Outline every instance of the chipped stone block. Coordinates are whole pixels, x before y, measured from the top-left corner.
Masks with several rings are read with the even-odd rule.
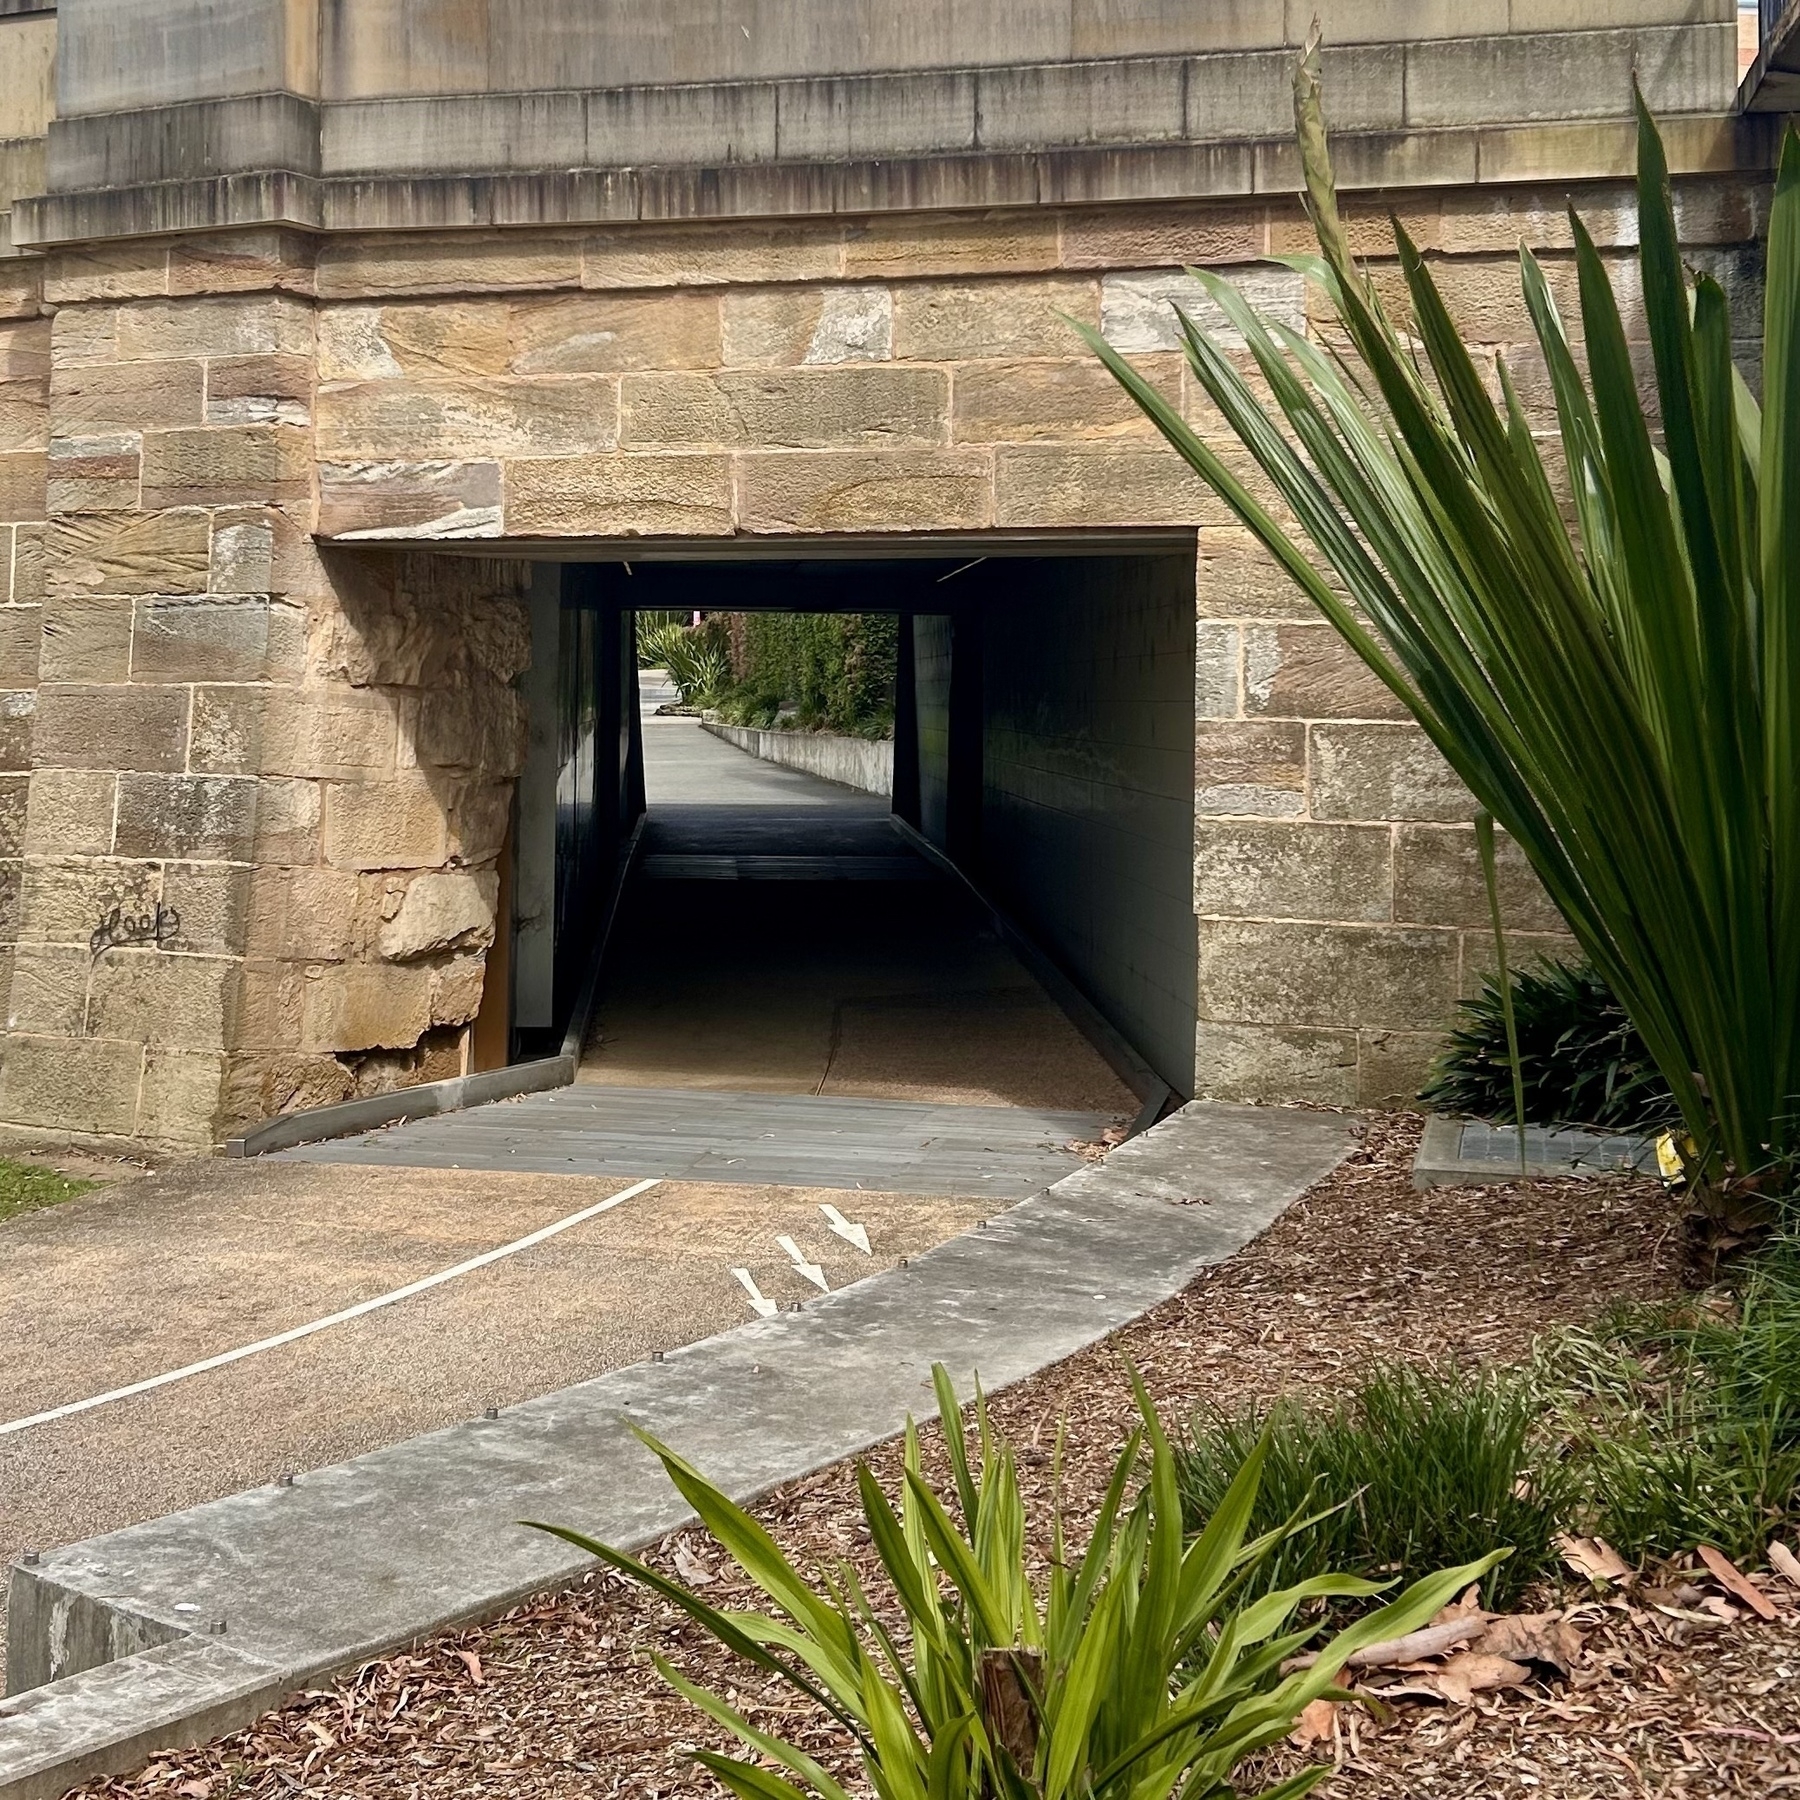
[[[397,912],[381,925],[379,945],[383,958],[403,962],[453,951],[485,950],[494,940],[499,884],[497,872],[486,870],[427,874],[416,877],[406,888]]]
[[[1177,308],[1225,348],[1244,348],[1242,336],[1229,328],[1225,315],[1197,279],[1177,270],[1107,274],[1102,281],[1101,329],[1108,342],[1123,353],[1181,351],[1183,343],[1177,317]],[[1299,332],[1306,326],[1304,282],[1299,275],[1286,270],[1248,267],[1220,271],[1258,312]]]
[[[250,890],[246,950],[252,956],[305,961],[342,961],[351,951],[361,883],[357,874],[325,868],[292,868],[266,864],[253,870]]]
[[[1245,626],[1245,707],[1252,716],[1307,719],[1355,719],[1394,720],[1406,717],[1404,705],[1345,643],[1333,626],[1321,621],[1314,623],[1251,624]]]
[[[274,588],[274,526],[268,521],[214,524],[209,591],[217,595],[267,596]]]
[[[345,1051],[412,1048],[430,1027],[432,971],[424,966],[358,963],[307,969],[303,995],[302,1050]]]
[[[205,423],[215,425],[277,424],[300,427],[310,426],[315,366],[311,358],[291,355],[264,355],[214,360],[206,366]]]
[[[431,1020],[434,1027],[462,1025],[475,1018],[481,1008],[485,978],[485,954],[454,957],[450,962],[432,970],[431,999]]]
[[[1358,1048],[1355,1032],[1238,1024],[1202,1019],[1196,1033],[1196,1091],[1201,1097],[1229,1101],[1288,1103],[1304,1100],[1319,1105],[1348,1106],[1357,1104]]]
[[[141,474],[141,436],[135,432],[104,436],[54,438],[50,441],[47,477],[47,508],[52,514],[138,510]]]

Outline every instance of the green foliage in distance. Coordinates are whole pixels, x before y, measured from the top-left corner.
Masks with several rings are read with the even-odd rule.
[[[1686,1125],[1696,1184],[1716,1201],[1727,1188],[1779,1191],[1800,1157],[1800,134],[1786,133],[1770,216],[1760,408],[1731,362],[1731,306],[1716,280],[1684,275],[1662,140],[1639,102],[1639,260],[1663,443],[1654,441],[1606,263],[1573,216],[1585,376],[1539,263],[1522,251],[1522,285],[1555,396],[1560,441],[1547,457],[1503,367],[1498,405],[1460,338],[1421,252],[1395,224],[1410,317],[1397,320],[1353,261],[1336,202],[1313,43],[1296,71],[1297,120],[1310,209],[1322,255],[1287,259],[1324,293],[1349,350],[1342,362],[1280,321],[1262,319],[1231,285],[1202,270],[1194,274],[1251,354],[1274,403],[1265,407],[1227,343],[1182,317],[1188,363],[1299,530],[1296,534],[1159,390],[1091,330],[1088,340],[1165,436],[1259,539],[1420,725],[1479,802],[1520,847],[1592,964],[1633,1021],[1672,1091]]]
[[[742,668],[739,681],[720,699],[720,714],[734,723],[765,728],[781,726],[876,738],[892,736],[898,659],[898,619],[890,614],[766,613],[742,614]]]
[[[1214,1516],[1246,1455],[1266,1443],[1263,1479],[1249,1523],[1253,1533],[1274,1532],[1299,1514],[1317,1515],[1273,1546],[1254,1578],[1258,1589],[1271,1589],[1340,1568],[1408,1579],[1455,1562],[1470,1561],[1501,1543],[1514,1552],[1492,1575],[1483,1601],[1496,1610],[1510,1610],[1530,1583],[1556,1569],[1555,1537],[1577,1513],[1580,1483],[1558,1458],[1534,1440],[1542,1402],[1520,1377],[1450,1369],[1417,1371],[1397,1366],[1371,1371],[1353,1393],[1322,1409],[1283,1400],[1267,1411],[1204,1411],[1193,1421],[1191,1443],[1179,1455],[1181,1488],[1190,1526]]]
[[[69,1178],[35,1165],[0,1159],[0,1222],[27,1212],[54,1205],[92,1191],[99,1183]]]
[[[566,1529],[558,1534],[682,1609],[759,1674],[777,1676],[836,1723],[857,1746],[865,1778],[880,1800],[1230,1800],[1233,1771],[1249,1753],[1284,1737],[1309,1701],[1336,1692],[1335,1678],[1356,1648],[1415,1630],[1505,1553],[1427,1577],[1323,1643],[1312,1666],[1283,1675],[1280,1669],[1317,1631],[1289,1624],[1308,1601],[1370,1597],[1379,1585],[1331,1573],[1252,1599],[1246,1589],[1275,1542],[1249,1538],[1266,1452],[1256,1445],[1197,1538],[1184,1537],[1175,1456],[1140,1384],[1143,1423],[1119,1458],[1088,1548],[1068,1546],[1058,1518],[1049,1566],[1037,1581],[1013,1454],[980,1411],[973,1458],[946,1371],[934,1371],[951,1455],[953,1492],[942,1496],[922,1475],[918,1436],[909,1424],[898,1510],[865,1466],[858,1473],[865,1523],[907,1629],[895,1636],[848,1563],[809,1583],[762,1528],[667,1447],[645,1438],[704,1525],[773,1604],[771,1613],[725,1612],[627,1555]],[[757,1727],[724,1697],[694,1684],[658,1657],[664,1680],[744,1743],[752,1759],[699,1751],[696,1759],[740,1800],[851,1800],[847,1789],[806,1750]],[[1266,1791],[1264,1800],[1293,1800],[1329,1772],[1320,1766]],[[1134,1501],[1128,1492],[1144,1451],[1149,1478]]]
[[[686,625],[678,618],[652,618],[648,624],[641,615],[638,624],[638,650],[640,667],[660,667],[667,671],[685,707],[706,707],[729,686],[731,674],[729,652],[718,621],[709,619],[696,626]]]
[[[1638,1033],[1599,975],[1588,965],[1546,958],[1538,967],[1515,970],[1510,978],[1527,1124],[1579,1124],[1626,1131],[1665,1129],[1680,1120],[1673,1096]],[[1512,1063],[1497,974],[1483,973],[1480,994],[1459,1003],[1460,1017],[1418,1098],[1433,1110],[1454,1116],[1516,1123]]]

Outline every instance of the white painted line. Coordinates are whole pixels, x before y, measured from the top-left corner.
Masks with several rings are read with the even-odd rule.
[[[777,1244],[788,1256],[796,1272],[823,1291],[830,1292],[829,1284],[821,1265],[808,1261],[793,1239],[787,1236],[777,1236]]]
[[[731,1272],[746,1291],[751,1305],[758,1315],[764,1317],[775,1317],[779,1310],[777,1304],[764,1296],[748,1268],[734,1267]]]
[[[402,1301],[535,1246],[616,1207],[660,1184],[662,1177],[639,1182],[600,1203],[458,1265],[323,1318],[226,1353],[121,1388],[0,1425],[1,1437],[149,1392],[296,1341]]]
[[[866,1255],[872,1254],[870,1243],[866,1228],[861,1224],[848,1221],[834,1205],[824,1204],[820,1208],[833,1232],[846,1240]]]

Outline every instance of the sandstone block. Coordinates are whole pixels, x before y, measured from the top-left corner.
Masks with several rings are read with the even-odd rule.
[[[357,870],[428,868],[444,864],[450,852],[446,807],[423,778],[403,776],[392,781],[327,784],[324,814],[325,860],[335,868]]]
[[[480,1012],[485,978],[485,954],[455,957],[449,962],[432,970],[431,997],[432,1026],[439,1028],[466,1024]]]
[[[355,874],[332,869],[261,866],[253,871],[250,892],[247,949],[252,956],[301,961],[337,961],[349,954],[361,883]]]
[[[1202,619],[1196,623],[1196,715],[1199,720],[1236,720],[1242,712],[1241,699],[1242,630],[1239,626]]]
[[[179,917],[179,925],[166,948],[205,955],[235,956],[243,954],[253,872],[248,867],[172,862],[163,870],[163,905]]]
[[[138,602],[132,646],[131,673],[135,680],[250,682],[298,679],[304,663],[303,623],[295,609],[273,605],[264,598],[145,598]]]
[[[39,522],[30,524],[15,524],[10,528],[12,545],[11,572],[11,604],[18,606],[41,604],[47,591],[44,545],[45,523]],[[6,536],[6,527],[0,527],[0,537]]]
[[[1127,207],[1098,207],[1073,211],[1064,217],[1060,259],[1064,267],[1103,270],[1170,268],[1216,264],[1235,265],[1252,263],[1269,252],[1267,208],[1233,201],[1211,203],[1175,202]]]
[[[220,1113],[227,1057],[218,1052],[151,1046],[146,1052],[135,1134],[142,1143],[191,1151],[204,1151],[214,1145],[222,1128]]]
[[[63,943],[88,948],[93,934],[116,910],[133,917],[154,913],[160,894],[160,871],[152,865],[70,859],[65,855],[24,862],[20,891],[19,942]]]
[[[1099,322],[1099,288],[1092,278],[1054,277],[951,281],[907,281],[893,289],[894,356],[907,361],[962,362],[991,357],[1017,358],[1085,355],[1085,347],[1068,322],[1070,318],[1096,327]]]
[[[512,781],[493,782],[476,779],[462,783],[450,814],[450,861],[467,866],[491,864],[500,855],[510,823],[513,792]]]
[[[142,503],[146,510],[194,506],[223,506],[304,500],[310,493],[311,462],[305,435],[286,426],[224,426],[147,433],[143,451]]]
[[[1443,1032],[1366,1031],[1358,1034],[1357,1106],[1384,1109],[1420,1110],[1418,1096],[1429,1074],[1431,1063],[1443,1046]]]
[[[499,883],[496,871],[462,871],[420,875],[408,884],[394,915],[383,923],[379,936],[380,953],[390,961],[404,962],[454,951],[485,950],[494,940]],[[437,1023],[459,1022],[440,1018]]]
[[[29,802],[30,778],[23,773],[0,778],[0,857],[15,862],[23,853]]]
[[[236,524],[215,520],[208,591],[217,595],[267,596],[275,591],[274,564],[274,527],[271,520],[250,518]]]
[[[677,453],[662,454],[617,453],[607,457],[529,459],[510,461],[505,468],[505,522],[510,535],[591,536],[727,536],[732,531],[732,487],[730,459],[724,455]]]
[[[546,377],[512,377],[454,382],[368,382],[322,388],[316,400],[318,456],[327,463],[422,462],[516,456],[588,454],[613,449],[618,439],[618,380],[606,374]]]
[[[979,528],[991,522],[991,469],[984,452],[964,451],[745,455],[739,459],[740,528],[750,532],[942,530]]]
[[[298,965],[251,960],[244,963],[241,978],[236,1040],[239,1049],[298,1051],[304,1036],[303,1021],[308,972]],[[259,1117],[264,1109],[259,1106],[256,1110]]]
[[[51,321],[51,360],[54,368],[72,368],[85,364],[118,361],[116,329],[119,308],[116,304],[91,304],[66,304],[57,308]]]
[[[235,1071],[227,1103],[235,1123],[252,1124],[283,1114],[337,1103],[352,1096],[355,1079],[351,1070],[334,1056],[293,1054],[244,1059],[242,1071]]]
[[[170,360],[79,365],[57,368],[51,378],[50,401],[56,436],[83,437],[200,425],[204,415],[204,365],[197,361]]]
[[[43,610],[40,605],[0,605],[0,688],[15,689],[34,686],[38,680]]]
[[[0,452],[33,451],[42,449],[50,435],[49,407],[44,381],[35,379],[0,379]]]
[[[419,697],[412,735],[413,760],[421,767],[478,771],[489,776],[513,776],[523,767],[526,750],[526,724],[522,700],[513,688],[496,682],[481,682],[471,686],[436,690]]]
[[[257,774],[351,781],[375,779],[395,768],[398,738],[397,703],[389,696],[340,688],[250,689],[226,686],[195,688],[192,766],[210,773]]]
[[[47,510],[59,514],[138,510],[141,479],[141,435],[134,432],[94,437],[60,437],[50,440],[47,479]]]
[[[126,772],[121,774],[115,844],[116,854],[146,858],[188,858],[203,861],[248,861],[254,837],[257,791],[253,779]]]
[[[1201,1015],[1224,1023],[1339,1029],[1438,1030],[1450,1020],[1457,976],[1457,933],[1390,926],[1208,919],[1201,921],[1199,990]]]
[[[28,856],[105,856],[111,853],[118,777],[110,771],[40,769],[31,777],[23,849]]]
[[[231,1039],[235,1016],[237,964],[226,959],[164,953],[161,951],[106,951],[93,963],[88,1006],[88,1030],[93,1036],[137,1041],[148,1045],[222,1049]]]
[[[1583,954],[1576,940],[1566,932],[1527,932],[1508,929],[1506,937],[1508,967],[1512,970],[1550,960],[1579,961]],[[1465,930],[1459,934],[1460,958],[1459,997],[1474,997],[1481,989],[1483,976],[1497,972],[1497,951],[1492,929]]]
[[[1037,440],[1154,439],[1157,429],[1101,363],[1090,358],[1077,361],[985,361],[956,369],[951,437],[958,442],[1019,442]],[[1183,364],[1177,357],[1142,358],[1139,371],[1179,404]]]
[[[112,1042],[19,1034],[10,1039],[0,1067],[0,1119],[14,1124],[125,1138],[134,1131],[144,1048],[139,1042]]]
[[[1199,915],[1371,922],[1387,921],[1392,915],[1391,834],[1383,827],[1330,826],[1282,821],[1222,820],[1203,818],[1196,821],[1195,906]]]
[[[1391,720],[1406,716],[1404,706],[1343,641],[1331,624],[1317,622],[1245,626],[1246,709],[1251,715],[1290,718]]]
[[[41,679],[46,682],[120,683],[128,679],[135,602],[129,597],[78,595],[51,601],[42,610]]]
[[[176,240],[170,247],[168,285],[170,294],[277,293],[310,296],[314,290],[313,270],[316,257],[316,241],[310,234],[278,227],[260,227],[185,236]]]
[[[1102,279],[1101,330],[1113,347],[1125,353],[1181,352],[1183,343],[1177,317],[1178,310],[1225,348],[1243,348],[1242,337],[1229,328],[1224,314],[1196,279],[1175,269],[1108,274]],[[1287,270],[1251,266],[1219,270],[1261,314],[1301,331],[1306,325],[1306,297],[1303,278]]]
[[[80,1037],[85,1031],[88,979],[93,959],[85,946],[22,944],[13,953],[7,1024],[8,1031],[67,1037]]]
[[[1190,524],[1211,522],[1221,517],[1223,506],[1171,449],[1149,445],[1002,445],[995,454],[996,524],[1049,526]]]
[[[185,765],[189,706],[188,691],[180,687],[85,686],[48,684],[40,690],[35,735],[35,763],[39,768],[116,769],[153,772],[179,770]]]
[[[714,294],[668,291],[651,294],[595,294],[516,301],[509,305],[503,324],[506,356],[502,366],[522,375],[575,374],[714,368],[725,360],[718,299]]]
[[[321,245],[315,275],[320,299],[384,299],[390,296],[548,290],[582,285],[582,254],[577,240],[517,232],[484,237],[462,232],[444,235],[404,234],[386,237],[328,239]]]
[[[1490,925],[1490,909],[1472,826],[1401,825],[1395,835],[1395,917],[1400,920],[1483,929]],[[1564,923],[1516,843],[1502,833],[1496,833],[1496,877],[1503,917],[1509,928],[1527,932],[1562,932]]]
[[[1419,729],[1412,725],[1318,724],[1312,727],[1309,743],[1309,790],[1313,816],[1328,819],[1467,821],[1474,817],[1476,803]]]
[[[116,327],[117,354],[124,360],[186,358],[203,359],[285,355],[310,359],[313,349],[311,309],[304,299],[264,293],[240,297],[184,298],[146,302],[119,308]]]
[[[502,470],[498,461],[452,461],[430,462],[326,463],[319,466],[320,535],[347,541],[377,541],[384,538],[423,537],[448,540],[500,536],[502,529]]]
[[[845,367],[813,370],[729,370],[716,375],[670,373],[625,376],[623,385],[621,441],[628,446],[736,445],[805,448],[935,445],[946,440],[949,399],[948,380],[941,371],[893,367]]]
[[[256,861],[279,864],[311,865],[321,857],[322,784],[316,781],[280,779],[264,776],[259,783],[259,797],[256,822],[255,855]]]
[[[0,323],[0,383],[20,382],[33,383],[47,380],[51,367],[52,320],[47,317]]]
[[[844,242],[843,273],[852,278],[919,278],[970,274],[1053,271],[1058,265],[1058,234],[1054,216],[1018,212],[977,215],[934,214],[879,216],[850,226]]]
[[[50,591],[58,598],[84,594],[195,594],[205,592],[210,566],[210,524],[204,512],[192,511],[116,516],[59,518],[49,536]]]
[[[150,241],[97,250],[60,250],[46,257],[43,266],[43,299],[54,307],[87,302],[130,299],[159,295],[167,293],[169,252],[166,244]]]
[[[411,1048],[430,1027],[432,971],[427,967],[384,964],[347,964],[308,971],[304,988],[302,1049],[341,1051]]]
[[[303,427],[310,425],[314,370],[312,358],[294,355],[261,355],[213,360],[206,366],[205,423],[212,425],[276,424]]]
[[[19,521],[42,521],[47,515],[47,455],[41,452],[0,453],[0,523]]]
[[[1304,811],[1305,761],[1305,726],[1298,722],[1241,721],[1200,717],[1195,722],[1195,779],[1197,812],[1203,816],[1291,817]]]
[[[580,286],[587,289],[656,289],[827,280],[842,273],[845,259],[837,226],[708,222],[702,225],[638,225],[598,232],[584,240]]]
[[[1319,614],[1312,602],[1250,533],[1240,528],[1223,526],[1206,529],[1199,534],[1197,584],[1199,611],[1204,615],[1231,618],[1276,618],[1318,622]]]
[[[37,708],[36,690],[17,690],[10,692],[0,692],[0,771],[26,771],[32,766],[33,727]]]
[[[1202,1019],[1196,1035],[1196,1082],[1198,1094],[1216,1100],[1271,1103],[1302,1101],[1329,1106],[1357,1105],[1358,1046],[1354,1032],[1225,1023]]]

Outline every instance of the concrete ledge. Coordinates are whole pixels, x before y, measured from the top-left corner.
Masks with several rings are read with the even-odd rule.
[[[55,1679],[0,1706],[0,1797],[51,1800],[78,1779],[135,1766],[154,1750],[244,1726],[282,1696],[451,1624],[495,1615],[525,1596],[575,1580],[590,1563],[568,1545],[518,1527],[522,1517],[567,1523],[620,1545],[643,1547],[685,1523],[687,1512],[629,1426],[649,1427],[742,1500],[865,1449],[933,1410],[930,1365],[944,1361],[965,1393],[978,1372],[990,1389],[1015,1382],[1120,1328],[1244,1246],[1341,1159],[1353,1140],[1349,1121],[1330,1114],[1197,1104],[979,1230],[794,1313],[757,1321],[668,1356],[338,1466],[46,1554],[38,1567],[14,1570],[10,1661]],[[54,1620],[76,1610],[129,1613],[133,1631],[164,1630],[170,1643],[72,1673],[101,1638],[54,1641]],[[196,1636],[196,1621],[228,1621],[225,1639]]]
[[[745,728],[702,719],[702,729],[759,759],[805,772],[840,785],[882,796],[890,796],[893,790],[894,742],[820,733]]]
[[[1629,1172],[1656,1173],[1655,1139],[1645,1135],[1600,1132],[1572,1127],[1555,1128],[1527,1127],[1524,1177],[1518,1157],[1516,1128],[1432,1115],[1428,1120],[1413,1171],[1413,1187],[1422,1190],[1439,1185],[1500,1185],[1526,1178],[1585,1178]]]
[[[573,1084],[577,1058],[565,1054],[494,1070],[416,1086],[280,1116],[252,1128],[227,1142],[226,1155],[247,1157],[435,1115]]]

